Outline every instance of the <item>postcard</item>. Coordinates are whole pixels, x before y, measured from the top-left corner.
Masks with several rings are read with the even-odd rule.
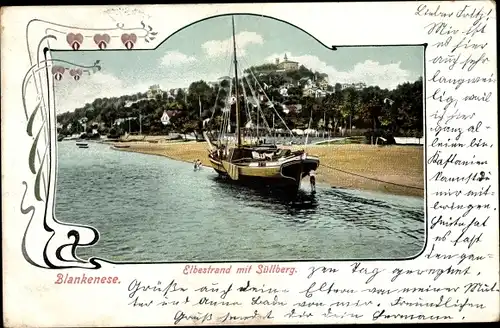
[[[99,326],[182,326],[371,323],[411,323],[495,321],[499,319],[498,132],[495,7],[492,1],[305,3],[4,7],[1,12],[2,136],[2,226],[4,325],[8,327]]]

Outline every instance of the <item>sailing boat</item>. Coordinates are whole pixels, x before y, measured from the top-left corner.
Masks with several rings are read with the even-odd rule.
[[[239,183],[262,187],[279,188],[289,193],[297,194],[301,181],[312,170],[316,171],[319,165],[319,158],[308,154],[303,150],[291,151],[290,149],[280,148],[275,144],[267,145],[258,143],[242,144],[240,115],[240,101],[238,71],[238,67],[234,21],[232,17],[233,50],[235,75],[235,96],[231,101],[235,103],[236,113],[236,144],[231,146],[225,145],[220,136],[217,143],[212,142],[205,130],[203,134],[209,146],[209,161],[214,170],[221,176]],[[230,104],[226,112],[228,118],[227,111],[231,108]],[[230,90],[229,99],[231,94]]]

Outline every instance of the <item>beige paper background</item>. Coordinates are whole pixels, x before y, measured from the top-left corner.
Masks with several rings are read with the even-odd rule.
[[[24,260],[20,246],[30,215],[23,215],[19,208],[25,189],[22,181],[34,181],[26,162],[33,139],[26,134],[26,120],[22,109],[21,88],[24,76],[30,65],[24,36],[28,22],[33,18],[85,28],[101,28],[116,25],[104,11],[115,7],[95,6],[79,7],[9,7],[2,10],[1,58],[2,68],[2,225],[4,320],[5,326],[57,326],[172,325],[174,315],[181,307],[184,312],[211,311],[215,316],[225,314],[229,309],[221,307],[192,308],[185,306],[158,308],[130,308],[127,287],[134,278],[153,284],[160,280],[167,284],[174,278],[179,285],[195,288],[204,283],[244,285],[249,278],[257,286],[263,285],[290,289],[290,294],[280,297],[292,304],[305,299],[298,292],[308,287],[313,280],[318,283],[335,281],[336,287],[359,289],[368,278],[350,274],[349,269],[353,262],[315,262],[286,263],[297,268],[300,274],[292,276],[226,276],[182,275],[183,264],[114,265],[103,263],[100,270],[54,270],[38,268]],[[217,5],[134,6],[140,13],[115,15],[126,26],[138,26],[141,19],[160,33],[148,48],[153,49],[166,37],[186,25],[211,16],[230,13],[251,13],[265,15],[286,21],[306,30],[325,45],[426,44],[432,45],[444,38],[426,33],[425,28],[429,23],[443,21],[458,27],[470,25],[472,21],[458,18],[420,17],[414,14],[419,3],[402,2],[398,3],[237,4]],[[472,274],[468,276],[450,275],[436,281],[428,274],[406,276],[390,282],[394,268],[411,269],[445,268],[456,264],[456,260],[428,259],[424,257],[428,249],[416,259],[405,261],[366,261],[361,264],[368,268],[386,269],[368,287],[386,288],[462,286],[470,282],[493,283],[499,281],[498,234],[498,199],[489,197],[484,199],[492,208],[476,213],[482,217],[491,216],[488,228],[483,230],[482,242],[469,251],[465,245],[439,244],[439,252],[448,254],[463,253],[486,256],[483,260],[469,262]],[[285,309],[273,309],[275,320],[249,321],[245,324],[322,323],[370,323],[378,305],[390,311],[394,295],[344,294],[336,297],[346,301],[373,300],[374,304],[370,307],[355,309],[365,317],[356,320],[351,317],[339,318],[284,318]],[[398,309],[398,314],[451,315],[454,321],[490,321],[498,319],[499,297],[497,292],[467,294],[470,302],[487,304],[486,309],[466,308],[458,313],[456,308],[438,308],[407,307]],[[122,284],[112,285],[54,285],[57,273],[82,274],[117,275]],[[477,67],[471,76],[489,76],[496,71],[496,36],[493,23],[488,26],[487,32],[476,36],[474,42],[489,43],[488,48],[484,50],[492,60]],[[474,110],[478,118],[491,125],[491,129],[482,131],[478,136],[493,143],[497,135],[496,92],[491,103],[476,104]],[[475,149],[475,154],[487,159],[492,173],[492,181],[497,181],[498,154],[495,147],[486,149]],[[485,87],[480,83],[464,86],[461,91],[453,91],[453,85],[440,85],[427,81],[426,94],[437,87],[457,95],[467,92],[482,92]],[[49,235],[40,228],[30,235],[30,250],[39,255]],[[337,268],[341,272],[307,280],[309,267],[322,265]],[[30,24],[29,37],[34,47],[45,34],[47,25],[41,21]],[[427,202],[429,206],[442,199],[432,194],[439,189],[448,189],[448,184],[427,181]],[[427,142],[433,141],[429,129],[435,120],[429,115],[443,108],[434,102],[426,101]],[[466,2],[426,3],[431,7],[441,6],[442,11],[456,11],[465,6]],[[447,51],[429,46],[425,58],[432,58],[440,54],[447,55]],[[253,313],[253,308],[241,306],[231,309],[232,313],[246,315]],[[445,71],[444,67],[426,62],[427,78],[438,69]],[[495,10],[493,2],[468,2],[472,6]],[[428,231],[428,241],[446,232],[445,227]],[[67,47],[65,38],[49,41],[52,48]],[[432,164],[427,166],[427,179],[440,169]],[[28,105],[36,104],[36,96],[30,88]],[[443,292],[424,296],[429,301],[436,301]],[[427,220],[444,212],[429,209]],[[400,317],[376,321],[399,322],[410,320]],[[40,222],[40,205],[34,205],[37,209],[33,220]],[[449,175],[460,173],[460,169],[452,167],[447,170]],[[457,71],[450,75],[455,78],[465,76],[463,72]],[[498,183],[494,182],[492,191],[498,193]],[[196,324],[196,321],[185,321],[181,324]],[[496,91],[496,83],[487,86]],[[270,307],[261,307],[264,314]],[[451,297],[465,296],[451,293]],[[414,300],[423,295],[412,295]],[[464,157],[471,154],[463,150]],[[26,199],[25,208],[31,203]]]

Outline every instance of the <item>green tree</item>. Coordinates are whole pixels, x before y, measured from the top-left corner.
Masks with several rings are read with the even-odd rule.
[[[259,86],[264,87],[265,82],[268,86],[264,100],[260,104],[263,112],[260,116],[262,127],[264,118],[270,125],[275,111],[268,106],[268,99],[272,100],[290,128],[306,128],[311,117],[315,126],[320,129],[336,129],[339,125],[347,129],[351,123],[362,129],[370,129],[374,134],[376,130],[387,131],[395,135],[410,135],[421,136],[423,132],[423,84],[421,78],[416,81],[404,83],[389,91],[376,86],[370,86],[360,90],[350,88],[343,90],[341,83],[335,83],[326,89],[331,92],[321,99],[304,97],[303,84],[299,85],[300,79],[321,79],[328,76],[321,72],[313,71],[302,65],[295,71],[276,72],[277,66],[272,63],[253,67],[254,74],[249,74],[250,86],[243,75],[240,81],[240,95],[249,97],[262,95]],[[95,123],[105,127],[99,129],[100,132],[121,133],[114,125],[117,118],[134,117],[131,127],[135,129],[140,115],[142,119],[142,133],[165,133],[169,130],[184,133],[197,132],[200,122],[200,101],[203,109],[202,118],[212,117],[211,126],[220,126],[222,112],[226,99],[230,96],[229,79],[223,79],[213,87],[201,80],[192,82],[186,92],[182,89],[171,89],[168,94],[164,91],[153,99],[147,99],[145,92],[107,98],[97,98],[93,101],[71,111],[59,114],[56,119],[62,126],[61,133],[73,133],[84,131],[78,121],[85,117],[88,117],[88,126]],[[241,117],[243,125],[249,118],[247,112],[256,119],[256,109],[241,100]],[[286,115],[281,112],[281,105],[303,104],[302,111]],[[165,126],[159,120],[166,109],[179,114],[172,118],[173,125]],[[278,90],[287,82],[296,86],[288,88],[288,97],[283,97]],[[235,105],[231,109],[231,121],[234,126],[235,120]],[[259,83],[252,82],[255,75]],[[233,93],[235,82],[233,78]]]
[[[205,81],[202,80],[191,83],[188,89],[188,94],[187,99],[188,103],[189,115],[194,118],[195,117],[200,118],[200,111],[213,107],[213,101],[215,101],[213,94],[214,91]]]

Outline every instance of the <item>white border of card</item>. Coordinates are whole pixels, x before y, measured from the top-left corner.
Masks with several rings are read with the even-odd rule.
[[[432,2],[299,3],[230,4],[52,7],[5,7],[1,12],[2,119],[2,225],[4,325],[8,327],[191,325],[246,324],[302,324],[493,321],[499,320],[499,275],[496,30],[495,4],[491,1]],[[425,250],[415,259],[393,261],[352,261],[265,263],[296,268],[294,274],[258,274],[256,269],[247,274],[213,274],[188,272],[185,264],[116,264],[98,260],[84,261],[75,256],[75,247],[92,246],[99,234],[94,228],[71,223],[60,223],[53,214],[56,159],[56,131],[50,49],[68,49],[67,33],[92,30],[119,36],[123,30],[133,31],[138,39],[133,49],[153,49],[184,26],[214,16],[241,13],[263,15],[290,23],[307,32],[325,46],[425,44],[425,135],[427,230]],[[86,283],[65,284],[67,276],[78,277]],[[196,263],[200,269],[226,265]],[[95,63],[82,68],[90,73],[99,67]],[[194,305],[202,296],[212,300],[202,305]],[[95,46],[90,42],[82,42],[81,51]],[[230,263],[234,267],[246,267],[246,263]],[[140,296],[141,306],[132,303]]]

